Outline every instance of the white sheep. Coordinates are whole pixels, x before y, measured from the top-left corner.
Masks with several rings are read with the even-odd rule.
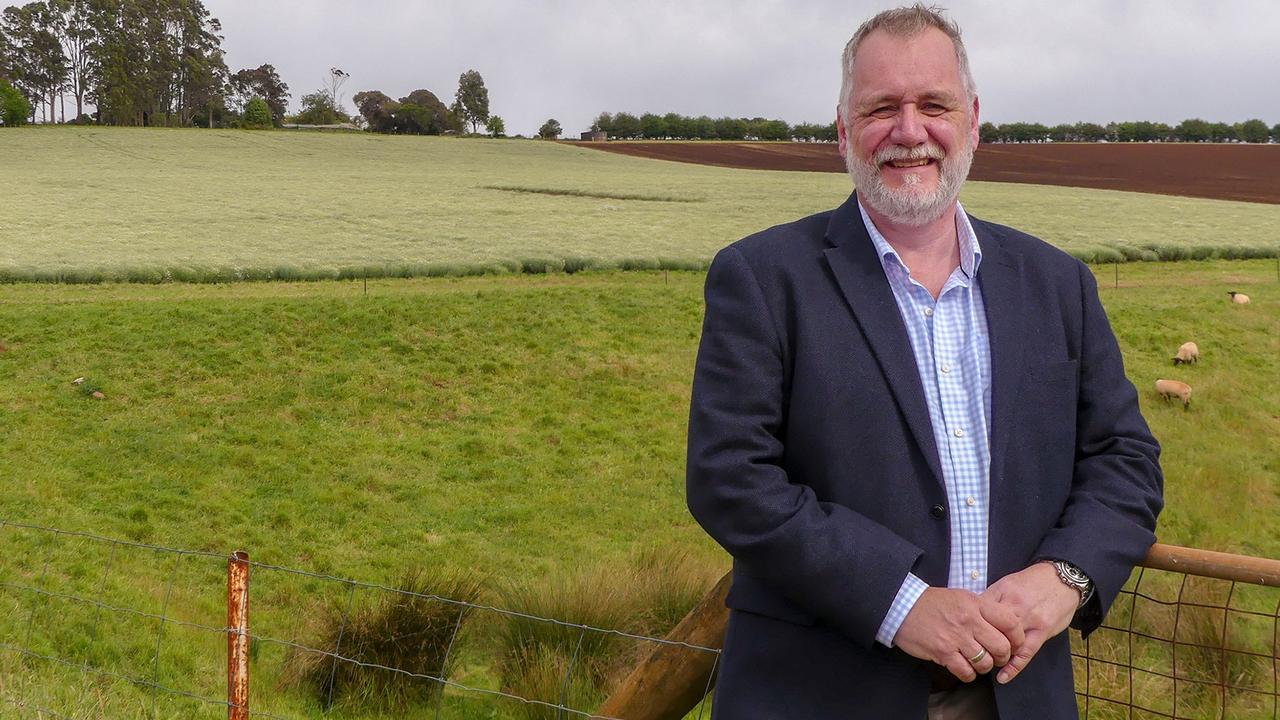
[[[1250,304],[1250,299],[1248,295],[1234,291],[1228,291],[1228,293],[1231,297],[1231,302],[1234,304]]]
[[[1196,363],[1199,359],[1199,350],[1197,344],[1193,342],[1186,342],[1181,345],[1178,350],[1176,356],[1172,359],[1174,365]]]
[[[1188,408],[1191,400],[1192,388],[1187,384],[1181,381],[1162,379],[1158,379],[1155,384],[1156,390],[1167,402],[1174,397],[1181,399],[1184,405],[1184,409]]]

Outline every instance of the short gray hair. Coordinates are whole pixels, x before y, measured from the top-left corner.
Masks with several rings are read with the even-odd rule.
[[[852,90],[852,67],[857,52],[864,39],[879,29],[896,37],[911,38],[930,28],[935,28],[946,34],[952,41],[955,51],[964,90],[970,105],[977,93],[958,25],[943,14],[943,8],[917,3],[914,5],[883,11],[862,24],[845,47],[842,57],[842,81],[838,109],[840,116],[844,120]]]

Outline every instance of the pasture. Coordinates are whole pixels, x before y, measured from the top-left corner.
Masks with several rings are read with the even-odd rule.
[[[847,178],[831,174],[740,171],[647,161],[554,144],[343,135],[69,128],[0,132],[0,160],[19,169],[0,180],[6,215],[0,230],[0,273],[11,280],[214,280],[372,275],[370,281],[122,284],[0,284],[0,519],[214,553],[246,549],[256,561],[391,585],[410,567],[476,572],[498,603],[511,585],[608,568],[619,579],[659,548],[684,555],[709,578],[724,570],[728,560],[687,515],[683,499],[684,436],[691,374],[702,314],[701,271],[620,272],[607,267],[700,267],[715,249],[752,230],[834,205],[846,196]],[[1162,542],[1279,557],[1280,400],[1273,391],[1280,344],[1280,282],[1271,259],[1125,264],[1114,289],[1111,266],[1098,268],[1102,294],[1148,419],[1163,445],[1167,504],[1158,532]],[[1182,254],[1276,254],[1280,207],[1072,189],[973,183],[963,197],[970,212],[1042,234],[1081,255],[1141,259],[1163,244]],[[116,563],[121,578],[101,584],[101,601],[150,603],[190,622],[220,623],[222,583],[217,563],[174,571],[144,551],[119,560],[89,553],[75,540],[52,544],[11,525],[0,526],[11,560],[0,568],[0,642],[21,645],[28,626],[47,623],[75,657],[151,673],[155,628],[139,620],[132,635],[90,633],[90,616],[52,602],[38,607],[7,585],[42,581],[92,594],[105,566]],[[84,687],[79,669],[56,667],[0,654],[0,692],[99,717],[194,717],[226,712],[109,678]],[[161,685],[212,698],[222,693],[219,644],[173,627],[153,670]],[[253,595],[258,626],[297,632],[334,596],[315,578],[264,578]],[[318,702],[281,685],[284,652],[267,648],[254,659],[264,711],[292,717],[321,717]],[[464,646],[458,676],[473,686],[497,687],[491,643],[483,637]],[[517,709],[450,694],[445,717],[506,717]],[[1190,411],[1160,401],[1151,385],[1158,376],[1187,380],[1196,390]],[[1169,358],[1186,339],[1200,343],[1202,362],[1174,369]],[[377,710],[341,706],[328,717],[375,718]],[[489,270],[487,277],[389,278],[387,274],[465,274]],[[513,274],[518,270],[555,270],[568,258],[577,273]],[[1249,293],[1251,306],[1230,306],[1228,289]]]
[[[842,174],[738,170],[636,159],[560,143],[348,134],[68,127],[7,130],[0,138],[0,197],[5,198],[0,234],[0,280],[86,282],[125,280],[138,282],[444,275],[586,267],[701,268],[721,246],[766,226],[833,207],[847,196],[851,184]],[[1273,256],[1280,253],[1280,206],[1108,191],[973,182],[962,197],[968,211],[1030,231],[1086,260],[1166,259]]]
[[[1,286],[0,451],[6,466],[0,518],[198,550],[249,549],[259,561],[391,584],[406,567],[474,568],[493,585],[570,573],[583,566],[625,567],[647,548],[662,546],[688,552],[713,574],[727,562],[687,515],[683,505],[682,464],[688,389],[701,313],[701,273],[589,272],[573,275],[371,281],[366,295],[360,282],[59,286]],[[1161,541],[1275,557],[1279,554],[1276,436],[1280,433],[1280,402],[1273,393],[1280,298],[1272,260],[1124,265],[1120,289],[1109,288],[1110,267],[1102,271],[1102,292],[1148,418],[1164,446],[1168,508],[1161,519]],[[6,565],[6,581],[35,578],[49,553],[71,582],[92,583],[102,564],[5,528],[14,564]],[[217,647],[192,641],[183,652],[180,633],[170,630],[175,658],[160,665],[166,686],[217,696]],[[293,627],[327,596],[308,580],[298,579],[262,585],[255,607],[260,622]],[[214,570],[181,579],[173,601],[186,619],[218,617],[220,585]],[[133,581],[112,590],[160,602],[169,566],[141,555],[128,563]],[[1155,377],[1182,377],[1197,389],[1191,411],[1160,401],[1151,387]],[[319,711],[312,702],[291,692],[272,692],[267,708],[302,715]],[[1168,358],[1186,337],[1198,340],[1205,358],[1196,367],[1173,369]],[[11,642],[28,617],[22,595],[12,594],[3,633]],[[266,688],[280,671],[281,654],[265,652],[255,665]],[[484,652],[476,649],[464,671],[472,682],[490,682]],[[57,685],[77,676],[34,668],[17,677]],[[152,646],[104,646],[109,657],[149,657]],[[116,687],[106,696],[148,707],[147,693]],[[1248,291],[1255,303],[1241,308],[1226,303],[1225,286]],[[80,375],[107,396],[97,401],[69,383]],[[177,718],[192,706],[165,699]]]

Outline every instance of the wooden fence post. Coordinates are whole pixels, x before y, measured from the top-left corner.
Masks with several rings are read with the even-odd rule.
[[[228,668],[227,681],[228,703],[228,720],[250,720],[248,663],[249,653],[248,615],[249,555],[243,551],[234,551],[228,561],[227,628],[227,654]]]
[[[678,720],[701,701],[710,683],[710,676],[719,655],[678,645],[660,644],[632,671],[597,713],[602,716],[630,720]],[[731,573],[727,573],[680,622],[665,639],[719,650],[722,646],[729,613],[724,604],[731,582]]]
[[[600,708],[598,715],[626,720],[680,720],[701,701],[707,688],[713,660],[709,653],[675,645],[659,645],[634,669],[617,690]],[[1139,566],[1191,575],[1280,588],[1280,560],[1251,557],[1155,543]],[[665,639],[703,647],[722,648],[729,612],[724,603],[731,583],[731,573],[724,576]]]

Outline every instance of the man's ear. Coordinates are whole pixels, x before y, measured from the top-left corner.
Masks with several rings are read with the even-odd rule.
[[[980,133],[979,129],[980,125],[980,106],[978,97],[975,95],[973,101],[972,108],[971,137],[972,143],[975,147],[979,143]]]
[[[843,119],[842,114],[837,106],[836,119],[836,125],[838,137],[838,147],[841,157],[846,157],[847,137],[846,130]]]

